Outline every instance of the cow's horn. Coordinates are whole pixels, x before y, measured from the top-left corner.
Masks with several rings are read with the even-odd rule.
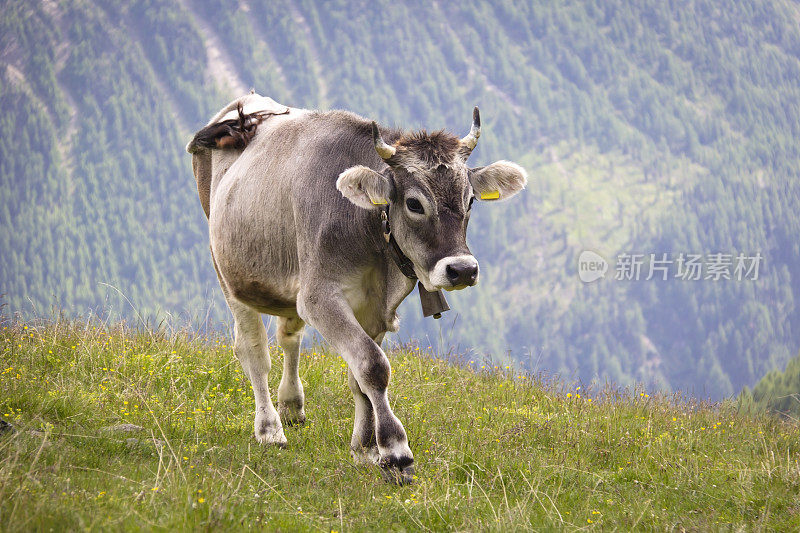
[[[395,148],[387,144],[382,138],[379,132],[377,124],[373,120],[372,125],[372,133],[374,145],[377,152],[381,157],[382,159],[387,160],[395,154],[396,150]]]
[[[461,139],[461,144],[471,152],[476,146],[481,133],[481,126],[480,115],[478,107],[476,106],[473,111],[473,122],[469,134]]]

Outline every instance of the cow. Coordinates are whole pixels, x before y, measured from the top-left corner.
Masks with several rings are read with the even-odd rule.
[[[350,448],[355,462],[379,464],[386,477],[402,484],[413,480],[413,457],[404,427],[392,411],[387,394],[392,369],[381,346],[385,333],[398,330],[397,308],[418,281],[428,291],[464,289],[479,282],[479,267],[465,240],[473,200],[502,201],[522,190],[528,181],[524,168],[504,160],[483,167],[469,168],[466,163],[481,134],[480,115],[476,106],[470,131],[463,139],[446,132],[411,132],[385,127],[347,111],[313,111],[284,106],[253,92],[226,105],[188,144],[201,203],[208,219],[211,254],[222,291],[234,318],[234,351],[252,385],[255,401],[254,435],[259,442],[285,446],[284,425],[305,423],[304,394],[298,371],[299,348],[305,324],[313,326],[347,363],[348,382],[355,401],[355,419]],[[267,334],[260,314],[277,316],[277,340],[285,355],[275,409],[267,383],[271,366]]]

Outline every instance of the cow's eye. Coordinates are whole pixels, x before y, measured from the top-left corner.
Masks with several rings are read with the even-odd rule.
[[[469,199],[468,206],[468,211],[471,210],[475,197],[473,196]]]
[[[406,201],[406,206],[408,210],[414,213],[420,214],[424,214],[424,209],[420,201],[414,198],[408,198]]]

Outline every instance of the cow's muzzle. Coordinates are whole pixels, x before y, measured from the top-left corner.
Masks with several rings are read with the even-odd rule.
[[[479,277],[479,266],[477,260],[471,255],[465,254],[463,255],[451,256],[440,259],[436,264],[431,272],[430,281],[437,289],[454,290],[462,289],[477,284]]]

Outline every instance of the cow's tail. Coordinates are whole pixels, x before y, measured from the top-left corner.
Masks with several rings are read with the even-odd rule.
[[[207,218],[210,216],[210,201],[211,183],[213,174],[212,169],[212,154],[210,150],[198,150],[193,153],[192,162],[192,168],[197,184],[197,188],[200,201]]]
[[[267,114],[260,112],[255,112],[248,114],[244,114],[242,102],[238,102],[236,110],[238,117],[211,124],[197,132],[186,148],[187,152],[193,154],[202,149],[234,149],[241,150],[245,148],[255,135],[258,125],[266,118]]]

